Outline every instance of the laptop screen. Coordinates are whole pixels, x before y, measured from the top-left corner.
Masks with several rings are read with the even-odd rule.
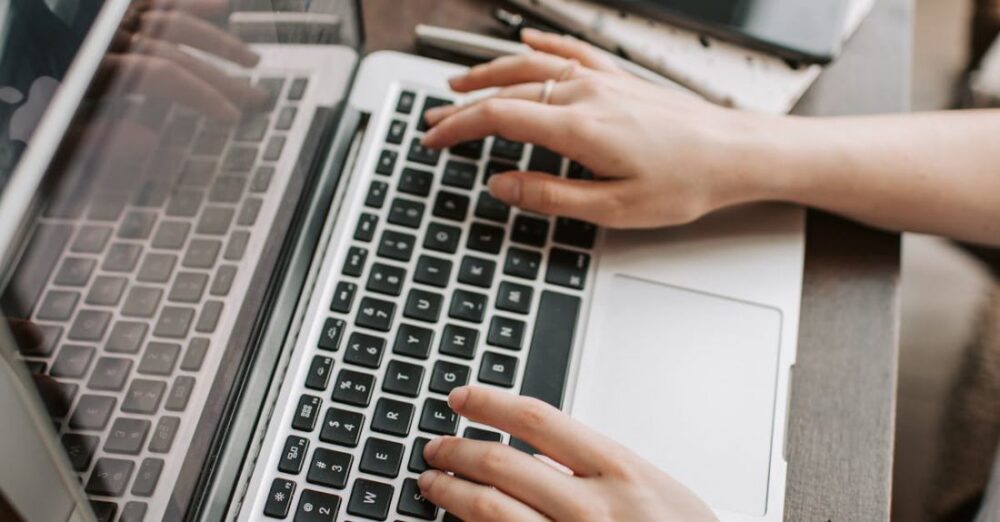
[[[265,323],[275,281],[283,281],[286,259],[303,213],[331,155],[330,142],[359,59],[361,31],[357,0],[0,0],[0,283],[0,316],[11,328],[19,357],[32,373],[69,464],[97,510],[145,510],[147,519],[179,519],[197,505],[203,482],[247,368],[254,360],[256,328]]]

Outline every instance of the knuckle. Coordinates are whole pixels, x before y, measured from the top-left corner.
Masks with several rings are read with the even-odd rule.
[[[536,399],[527,399],[520,409],[517,416],[517,423],[524,432],[529,433],[543,433],[552,415],[551,406]]]
[[[509,457],[506,452],[504,446],[492,444],[481,455],[479,464],[482,471],[490,476],[495,475],[509,469]]]
[[[498,497],[490,490],[484,490],[475,494],[471,500],[470,505],[470,509],[474,519],[490,521],[501,519],[501,506]]]

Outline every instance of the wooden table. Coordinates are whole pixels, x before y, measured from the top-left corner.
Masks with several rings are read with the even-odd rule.
[[[794,373],[789,434],[789,466],[786,521],[825,521],[888,520],[890,511],[898,352],[900,236],[877,231],[823,213],[810,211],[798,358]],[[836,115],[906,111],[908,107],[912,14],[912,0],[878,0],[874,11],[846,47],[842,56],[828,69],[795,110],[805,115]],[[419,22],[485,32],[495,27],[488,13],[501,2],[490,0],[364,0],[368,50],[392,49],[414,51],[413,26]]]

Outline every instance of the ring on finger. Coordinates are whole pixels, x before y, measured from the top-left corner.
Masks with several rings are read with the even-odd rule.
[[[542,94],[540,102],[545,105],[547,105],[550,103],[557,80],[549,79],[544,83],[543,88]]]

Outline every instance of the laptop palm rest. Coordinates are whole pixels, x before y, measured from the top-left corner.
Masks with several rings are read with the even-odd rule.
[[[573,415],[635,451],[688,486],[713,507],[756,516],[765,514],[771,450],[782,314],[776,309],[698,292],[617,273],[601,298],[607,300],[595,320],[602,324],[599,342],[588,347],[587,378],[579,383]]]

